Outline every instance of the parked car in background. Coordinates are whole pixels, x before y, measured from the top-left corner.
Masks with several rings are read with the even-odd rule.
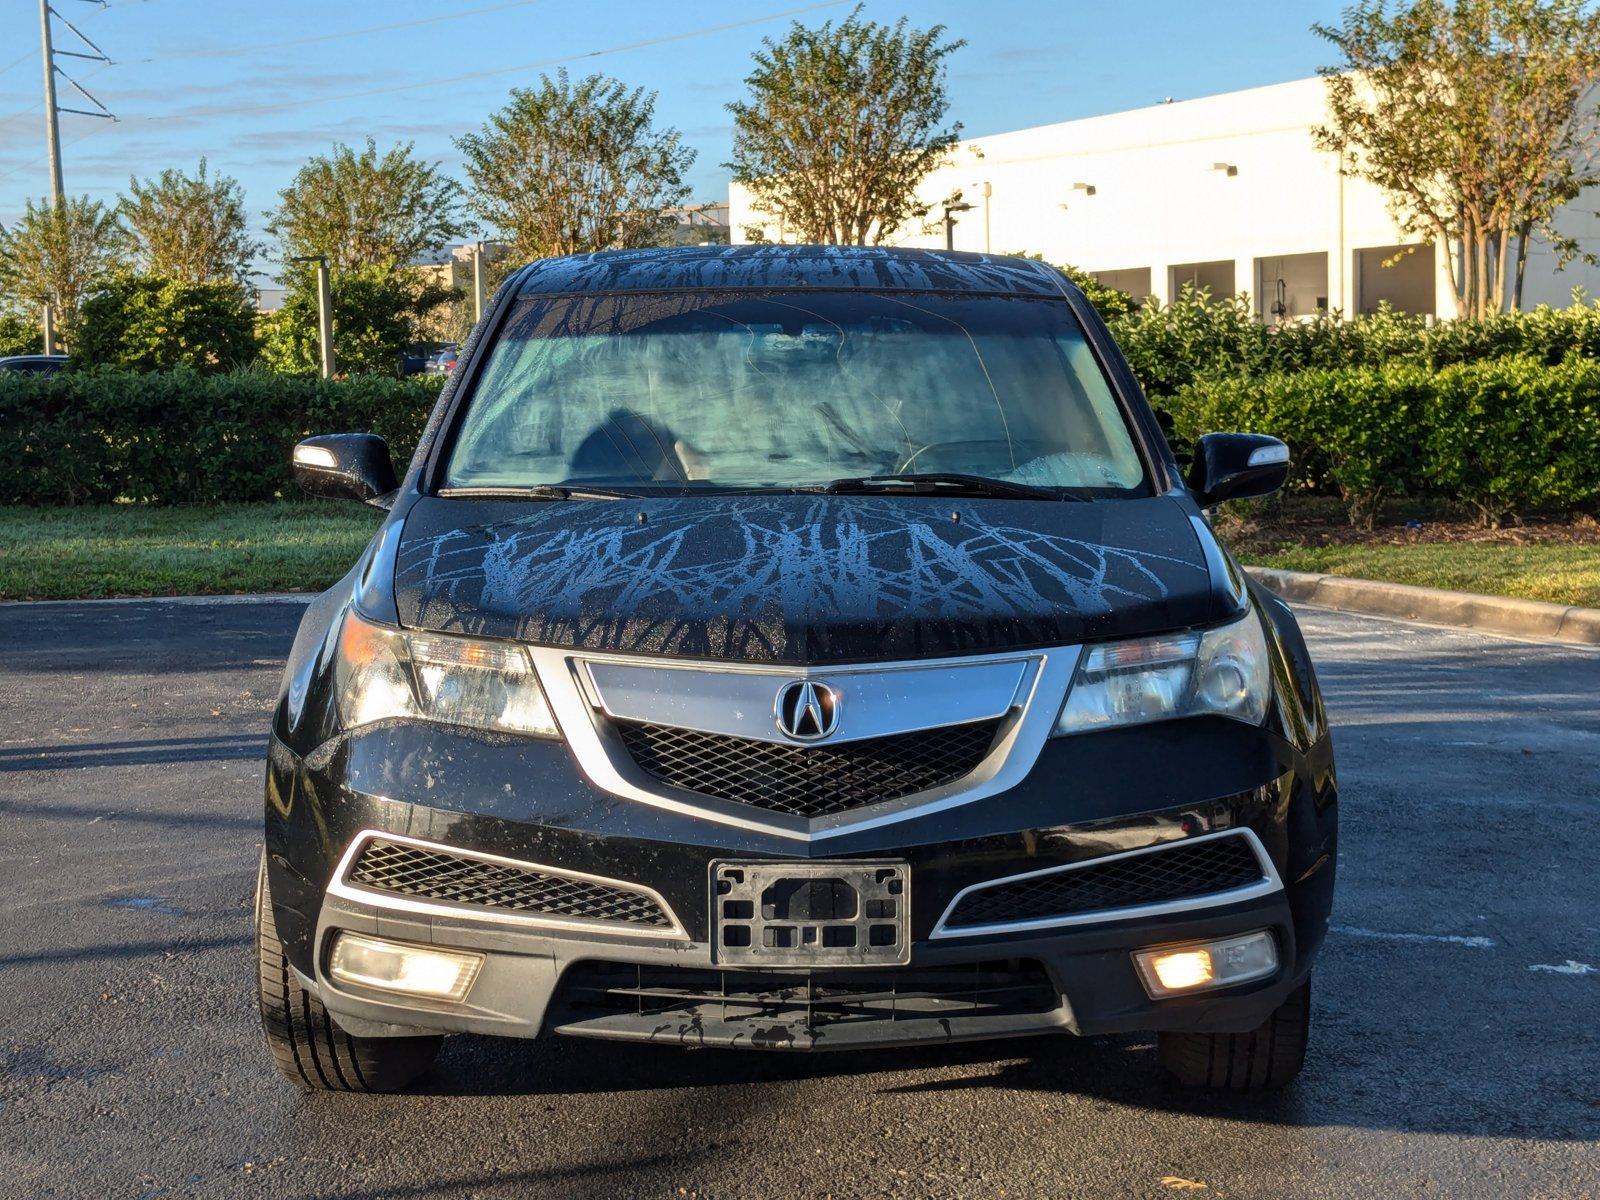
[[[432,355],[423,369],[428,373],[449,374],[455,369],[459,355],[459,347],[452,343],[445,346]]]
[[[53,374],[65,368],[70,360],[69,356],[54,354],[32,354],[0,357],[0,371],[20,372],[38,374]]]
[[[507,282],[400,482],[383,439],[353,432],[309,439],[293,451],[303,488],[387,507],[388,518],[349,575],[308,607],[289,658],[271,732],[256,915],[261,1017],[278,1068],[302,1087],[374,1092],[402,1087],[430,1064],[445,1033],[574,1036],[792,1052],[1035,1035],[1157,1031],[1161,1062],[1183,1082],[1231,1090],[1281,1087],[1300,1071],[1310,1030],[1310,980],[1333,900],[1338,805],[1332,746],[1315,674],[1292,611],[1249,580],[1213,535],[1204,512],[1222,501],[1271,494],[1287,479],[1288,447],[1270,436],[1218,432],[1199,438],[1185,474],[1103,321],[1058,270],[1027,259],[882,248],[751,246],[625,251],[538,261]]]

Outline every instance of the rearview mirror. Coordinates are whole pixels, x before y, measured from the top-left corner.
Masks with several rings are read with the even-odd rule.
[[[1287,480],[1290,457],[1288,446],[1279,439],[1264,435],[1240,433],[1210,433],[1196,441],[1187,483],[1201,507],[1210,507],[1225,501],[1266,496],[1282,488]]]
[[[354,499],[387,507],[381,500],[397,489],[398,485],[389,449],[384,438],[368,433],[349,433],[316,436],[298,443],[293,450],[293,464],[296,481],[304,492],[312,496],[334,499]]]

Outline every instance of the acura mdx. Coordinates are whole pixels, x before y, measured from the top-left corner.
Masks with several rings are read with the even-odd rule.
[[[1280,488],[1290,454],[1275,438],[1218,431],[1175,453],[1102,320],[1061,272],[1030,259],[884,248],[741,246],[608,252],[536,261],[508,279],[464,350],[400,481],[382,439],[360,432],[311,437],[292,454],[302,488],[375,504],[388,514],[350,574],[310,604],[294,642],[272,722],[256,915],[262,1024],[279,1068],[303,1087],[384,1092],[425,1071],[445,1035],[570,1036],[781,1051],[845,1049],[1060,1033],[1157,1032],[1161,1063],[1184,1082],[1236,1089],[1282,1086],[1301,1069],[1309,1029],[1311,976],[1334,891],[1337,805],[1332,747],[1308,651],[1289,608],[1248,579],[1210,529],[1208,508]]]

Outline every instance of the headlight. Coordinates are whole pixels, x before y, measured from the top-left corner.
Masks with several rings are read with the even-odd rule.
[[[1213,713],[1259,726],[1265,718],[1271,679],[1265,635],[1257,614],[1252,610],[1236,623],[1203,632],[1189,632],[1093,646],[1084,653],[1055,729],[1057,735]]]
[[[445,635],[412,633],[371,623],[349,610],[343,620],[335,672],[340,718],[347,729],[387,719],[408,718],[534,736],[560,736],[525,650],[518,646]]]

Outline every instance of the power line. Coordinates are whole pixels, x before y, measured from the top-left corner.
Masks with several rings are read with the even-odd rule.
[[[0,68],[0,76],[33,57],[32,51],[28,51]],[[91,16],[95,16],[113,7],[119,7],[108,3],[101,3]],[[131,0],[123,0],[123,3],[127,3]]]
[[[216,108],[196,114],[186,112],[136,118],[148,122],[156,122],[191,119],[195,117],[234,116],[273,112],[346,100],[398,93],[501,76],[677,42],[840,6],[850,0],[821,0],[823,1],[748,18],[575,54],[561,56],[500,68],[474,71],[446,77],[330,95],[321,95],[267,104]]]
[[[96,125],[84,133],[65,142],[62,147],[63,151],[110,129],[111,123]],[[34,169],[39,163],[38,156],[15,167],[10,170],[0,174],[1,183],[25,171]]]
[[[0,129],[20,118],[28,115],[40,109],[45,105],[42,97],[26,107],[0,117]],[[113,64],[108,61],[99,65],[83,77],[85,81],[91,80]]]
[[[57,57],[70,57],[107,64],[111,61],[98,46],[53,7],[49,0],[39,0],[45,114],[52,201],[56,208],[61,208],[65,196],[58,118],[63,112],[115,121],[115,116],[90,92],[57,65]],[[95,108],[63,108],[58,101],[56,83],[58,75]],[[57,50],[53,44],[52,17],[66,27],[84,48],[79,50]]]
[[[201,116],[227,116],[276,111],[349,99],[403,92],[538,69],[686,40],[791,17],[843,4],[848,0],[824,0],[758,16],[579,53],[501,68],[354,92],[265,105],[245,106],[211,110]],[[189,112],[128,119],[152,123],[190,118]],[[1,183],[38,164],[36,159],[0,174]],[[66,143],[70,147],[109,128],[109,122]],[[489,11],[517,6],[509,3],[471,11]],[[20,116],[43,105],[43,101],[13,116]],[[541,0],[516,0],[519,4],[537,3]],[[398,23],[403,26],[420,22]]]
[[[406,29],[483,14],[530,6],[544,2],[544,0],[506,0],[504,2],[402,21],[288,40],[233,47],[223,47],[207,50],[164,52],[160,57],[135,60],[140,63],[183,59],[233,57],[265,51],[294,48],[365,35]]]

